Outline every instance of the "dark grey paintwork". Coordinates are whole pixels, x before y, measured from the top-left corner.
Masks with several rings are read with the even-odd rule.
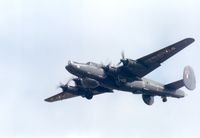
[[[154,96],[161,96],[164,102],[166,102],[168,97],[180,98],[185,97],[185,93],[179,89],[184,86],[190,90],[194,90],[196,86],[196,82],[194,72],[190,66],[185,67],[183,75],[183,79],[166,85],[144,78],[143,77],[154,70],[160,66],[162,62],[163,62],[183,49],[195,41],[193,38],[187,38],[185,39],[165,48],[143,57],[136,60],[129,59],[125,59],[124,55],[123,53],[122,58],[119,63],[123,65],[117,66],[117,67],[109,65],[106,66],[104,65],[91,62],[85,63],[87,64],[69,61],[67,66],[65,67],[67,71],[78,77],[74,79],[75,86],[68,86],[68,84],[61,86],[63,92],[49,98],[45,99],[45,101],[52,102],[78,96],[86,97],[88,99],[92,99],[93,95],[101,94],[108,92],[113,92],[113,90],[118,90],[123,91],[130,92],[134,94],[142,94],[143,101],[148,105],[152,105],[154,102]]]

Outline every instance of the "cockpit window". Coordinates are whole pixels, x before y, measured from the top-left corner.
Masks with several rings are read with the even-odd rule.
[[[97,67],[101,67],[102,66],[98,64],[93,62],[88,62],[85,64],[90,65]]]
[[[90,65],[91,65],[91,62],[88,62],[85,64]]]

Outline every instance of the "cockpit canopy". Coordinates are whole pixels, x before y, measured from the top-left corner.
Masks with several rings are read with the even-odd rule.
[[[92,62],[88,62],[85,64],[97,67],[103,67],[101,66],[103,65]]]

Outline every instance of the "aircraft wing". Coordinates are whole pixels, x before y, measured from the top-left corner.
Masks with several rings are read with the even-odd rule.
[[[62,92],[53,96],[49,98],[45,99],[45,101],[50,102],[54,102],[66,99],[73,98],[79,96],[84,96],[84,92],[82,92],[81,90],[76,93],[78,94],[74,94],[67,92]],[[92,91],[93,95],[97,95],[102,94],[108,92],[114,92],[111,90],[100,86],[98,87],[93,90]]]
[[[145,67],[138,71],[136,75],[139,77],[142,77],[146,75],[154,70],[159,67],[161,63],[165,61],[189,45],[194,42],[194,39],[192,38],[187,38],[178,42],[167,47],[150,54],[141,58],[137,59],[136,62],[141,64]]]
[[[79,95],[75,95],[67,92],[62,92],[49,98],[45,99],[45,101],[49,102],[53,102],[62,100],[71,98],[76,97]]]

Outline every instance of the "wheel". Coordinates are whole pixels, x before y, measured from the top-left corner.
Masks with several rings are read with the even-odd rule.
[[[143,94],[142,97],[143,100],[145,104],[150,105],[152,105],[154,102],[154,96],[148,95]]]
[[[92,93],[88,93],[84,96],[89,100],[91,100],[93,98],[93,94]]]
[[[162,100],[163,102],[167,102],[167,97],[163,97]]]

